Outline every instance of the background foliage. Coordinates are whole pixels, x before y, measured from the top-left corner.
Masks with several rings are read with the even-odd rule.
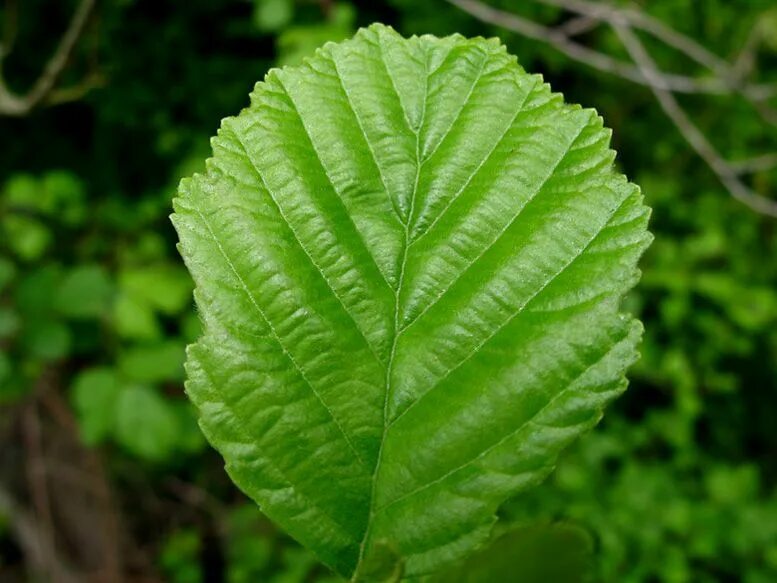
[[[759,583],[777,580],[777,249],[777,221],[758,215],[734,201],[668,122],[646,89],[573,63],[547,46],[485,25],[441,1],[384,0],[369,2],[282,0],[119,0],[98,5],[62,81],[76,83],[88,72],[98,86],[73,101],[37,110],[22,118],[0,117],[0,562],[0,580],[25,580],[25,573],[49,574],[54,580],[119,580],[300,582],[332,578],[303,550],[276,529],[228,483],[218,457],[205,446],[182,390],[183,347],[199,334],[189,279],[174,248],[175,236],[167,217],[177,181],[202,165],[219,120],[246,105],[248,91],[270,66],[297,62],[326,40],[339,40],[376,19],[406,33],[500,35],[528,70],[541,73],[571,101],[598,108],[611,128],[622,169],[644,188],[656,240],[643,261],[644,280],[628,300],[645,322],[646,335],[629,391],[611,409],[602,425],[566,454],[548,483],[504,508],[504,517],[517,523],[562,520],[586,529],[594,538],[596,580],[625,582],[740,581]],[[777,80],[777,14],[769,0],[653,0],[642,7],[726,58],[737,54],[755,25],[766,30],[756,66],[762,80]],[[20,91],[35,79],[66,26],[76,2],[29,0],[19,3],[14,50],[2,64],[7,83]],[[739,101],[694,97],[685,101],[717,146],[735,157],[777,149],[777,132]],[[777,192],[777,172],[765,170],[753,175],[754,188],[762,194]],[[542,22],[557,22],[559,10],[531,5],[520,11]],[[606,51],[615,46],[612,34],[595,32],[586,40]],[[4,28],[10,25],[10,2],[0,12]],[[491,4],[514,10],[514,3],[505,0]],[[657,60],[672,58],[656,47]]]

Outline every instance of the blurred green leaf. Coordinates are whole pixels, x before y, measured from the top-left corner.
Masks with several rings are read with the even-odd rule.
[[[10,177],[6,183],[3,194],[4,203],[9,207],[41,210],[46,209],[46,202],[43,196],[41,185],[36,178],[28,174],[23,173],[19,173]]]
[[[327,42],[337,42],[343,40],[353,34],[355,19],[355,10],[351,4],[343,2],[338,2],[333,5],[329,21],[316,24],[293,26],[284,29],[277,38],[278,54],[278,64],[282,66],[298,64],[302,62],[305,57],[312,56],[315,50]]]
[[[49,264],[37,267],[25,273],[14,291],[14,298],[18,309],[25,320],[37,320],[49,317],[53,311],[53,292],[58,289],[62,278],[61,270],[58,266]]]
[[[64,358],[70,351],[72,340],[68,327],[62,322],[47,319],[45,320],[35,320],[31,322],[25,322],[22,334],[22,344],[30,356],[48,361]]]
[[[262,528],[266,526],[267,519],[260,513],[246,510],[250,506],[246,504],[238,507],[232,511],[228,517],[228,539],[227,550],[229,561],[227,576],[228,583],[251,583],[265,579],[273,557],[272,541],[266,536],[262,536]]]
[[[156,390],[144,385],[131,385],[123,388],[119,394],[116,413],[116,429],[115,436],[119,444],[138,457],[157,462],[161,462],[170,458],[175,451],[178,434],[178,420],[170,405]]]
[[[227,583],[252,583],[263,580],[267,576],[266,572],[272,556],[272,549],[271,542],[266,538],[258,537],[255,533],[249,536],[237,537],[230,543],[228,551],[229,555],[229,565],[227,573]]]
[[[197,313],[195,312],[190,312],[184,317],[181,328],[183,338],[189,343],[195,342],[202,332],[202,323]]]
[[[116,333],[123,338],[138,340],[156,340],[162,338],[162,330],[152,307],[142,298],[138,298],[126,293],[120,293],[115,300],[113,308],[113,319]]]
[[[0,256],[0,292],[4,291],[8,285],[13,279],[16,273],[16,269],[13,263],[7,258]]]
[[[87,208],[84,202],[85,193],[82,182],[73,174],[67,171],[51,171],[43,176],[41,185],[46,210],[51,213],[56,212],[58,219],[67,225],[75,226],[81,224],[86,217]]]
[[[11,177],[6,184],[3,197],[6,207],[12,211],[21,213],[28,212],[54,218],[67,225],[76,225],[82,222],[85,217],[84,192],[82,183],[77,177],[68,171],[54,170],[46,173],[40,178],[25,174],[18,174]]]
[[[0,306],[0,339],[6,338],[14,334],[18,329],[20,324],[20,320],[17,314],[9,307],[4,307]]]
[[[281,550],[282,568],[275,572],[270,579],[270,583],[306,583],[311,577],[311,571],[315,569],[317,565],[317,561],[313,554],[303,548],[295,546],[287,546]],[[344,580],[339,579],[340,583]]]
[[[52,240],[52,236],[48,228],[37,219],[19,214],[9,214],[2,218],[0,225],[3,231],[2,235],[8,245],[17,256],[26,261],[33,261],[39,259],[48,248]]]
[[[152,267],[129,269],[122,272],[119,277],[119,285],[123,292],[139,301],[143,301],[157,310],[165,314],[175,314],[192,304],[192,287],[191,280],[183,269],[177,266],[167,265],[160,265]]]
[[[503,534],[484,549],[475,553],[461,564],[432,581],[442,583],[474,583],[512,581],[523,583],[583,583],[591,579],[593,559],[593,542],[591,536],[581,528],[562,524],[528,526]]]
[[[55,291],[54,300],[55,305],[59,312],[67,317],[75,319],[85,319],[99,317],[107,312],[113,292],[113,284],[106,271],[102,266],[95,264],[82,264],[67,272],[59,288]]]
[[[254,0],[254,12],[253,14],[254,22],[258,29],[263,32],[275,32],[280,30],[288,24],[293,17],[294,11],[294,0]]]
[[[759,19],[757,25],[762,35],[764,44],[773,52],[777,52],[777,7],[773,7],[773,8],[763,13]]]
[[[10,377],[12,369],[12,365],[9,356],[4,352],[0,350],[0,386]]]
[[[760,481],[757,467],[751,464],[737,466],[739,467],[713,466],[705,477],[705,484],[712,500],[719,504],[728,504],[733,505],[753,499],[758,493]]]
[[[176,424],[178,429],[177,444],[177,449],[186,453],[196,453],[206,448],[207,443],[198,424],[196,411],[189,401],[170,402],[170,409],[177,418]]]
[[[141,382],[176,381],[183,380],[183,364],[185,356],[185,348],[183,344],[174,340],[150,345],[137,346],[125,349],[119,354],[118,366],[122,373],[130,380]]]
[[[71,396],[77,416],[81,435],[84,442],[90,445],[96,445],[112,434],[116,421],[117,416],[116,412],[121,388],[121,383],[115,370],[108,368],[92,368],[82,372],[74,379]]]
[[[174,531],[165,542],[160,555],[161,566],[166,576],[166,580],[175,583],[199,583],[203,580],[200,565],[201,542],[198,531],[192,529]]]

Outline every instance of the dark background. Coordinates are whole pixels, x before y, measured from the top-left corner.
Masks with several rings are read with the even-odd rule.
[[[589,531],[595,542],[594,579],[617,582],[777,582],[777,221],[737,202],[662,111],[650,89],[574,61],[547,45],[481,22],[441,0],[312,1],[294,0],[116,0],[97,3],[54,90],[23,117],[0,116],[0,581],[304,582],[331,578],[308,553],[276,529],[227,480],[219,457],[205,445],[182,390],[184,346],[199,334],[189,280],[175,249],[176,237],[167,217],[179,178],[201,168],[220,120],[248,105],[248,92],[272,65],[296,63],[325,41],[345,39],[359,26],[382,20],[403,33],[499,35],[527,70],[540,73],[571,102],[597,108],[613,131],[619,167],[644,189],[656,239],[643,261],[643,280],[626,302],[646,323],[641,361],[633,369],[631,386],[598,427],[563,456],[557,470],[544,485],[506,505],[504,519],[520,523],[563,519]],[[745,49],[752,59],[747,77],[761,83],[777,83],[777,6],[767,0],[653,0],[634,4],[733,63]],[[14,45],[1,64],[5,84],[20,95],[38,79],[77,6],[76,1],[14,0],[0,2],[3,46]],[[754,105],[732,91],[717,95],[679,96],[680,103],[722,155],[735,161],[777,151],[777,128],[769,113],[777,98]],[[556,25],[569,19],[568,13],[539,2],[491,2],[541,24]],[[645,37],[646,46],[659,66],[699,79],[707,75],[681,54]],[[619,59],[627,56],[612,30],[598,26],[576,40]],[[775,197],[777,173],[766,161],[744,179],[761,197]]]

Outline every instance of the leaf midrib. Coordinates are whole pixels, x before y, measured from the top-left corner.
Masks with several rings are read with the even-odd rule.
[[[391,393],[391,378],[399,336],[399,321],[401,309],[401,296],[403,288],[404,278],[410,244],[410,225],[413,218],[414,208],[422,165],[421,154],[420,135],[425,122],[428,93],[429,74],[428,69],[428,55],[424,48],[424,88],[421,114],[418,127],[414,129],[404,108],[381,47],[380,56],[393,87],[409,128],[416,138],[415,156],[416,160],[416,171],[413,188],[410,199],[407,222],[403,222],[404,232],[403,254],[400,264],[400,269],[395,298],[393,339],[388,362],[386,366],[385,389],[383,411],[383,427],[374,471],[372,475],[368,518],[363,538],[360,544],[359,556],[355,568],[354,574],[365,556],[365,552],[369,538],[373,521],[377,511],[376,506],[376,486],[381,464],[385,442],[390,425],[388,419],[389,397]]]

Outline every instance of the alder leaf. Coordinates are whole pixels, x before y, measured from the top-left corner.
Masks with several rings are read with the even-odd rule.
[[[342,44],[327,44],[302,66],[273,70],[255,87],[249,108],[222,123],[206,173],[182,181],[173,219],[180,238],[180,250],[196,284],[195,298],[204,324],[203,337],[188,350],[188,394],[200,409],[202,431],[223,456],[230,476],[273,519],[342,576],[353,577],[362,563],[383,565],[389,548],[406,579],[419,579],[461,559],[488,539],[498,507],[509,497],[537,484],[551,471],[559,451],[599,420],[603,406],[626,388],[625,370],[635,359],[641,324],[619,311],[620,298],[638,280],[637,259],[649,243],[648,214],[637,187],[613,170],[610,134],[594,111],[568,105],[537,76],[527,74],[496,40],[425,36],[405,39],[386,26],[373,25]]]

